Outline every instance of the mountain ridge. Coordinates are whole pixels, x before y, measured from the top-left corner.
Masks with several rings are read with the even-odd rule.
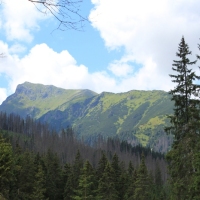
[[[68,90],[56,87],[52,85],[33,84],[33,83],[26,82],[18,85],[14,94],[10,95],[0,106],[0,110],[5,111],[9,113],[13,112],[13,111],[23,117],[27,117],[25,116],[28,115],[32,117],[37,119],[41,117],[41,116],[49,111],[56,109],[60,110],[64,109],[69,105],[66,103],[72,103],[74,102],[83,100],[97,94],[97,93],[94,92],[90,90],[86,89],[81,90],[81,89],[76,90],[70,89]]]
[[[17,86],[16,92],[5,100],[0,107],[0,111],[14,112],[23,117],[30,116],[41,121],[51,124],[53,128],[60,130],[68,126],[72,126],[79,137],[90,138],[94,138],[98,135],[102,135],[105,137],[112,137],[117,136],[123,140],[127,140],[127,138],[134,143],[135,137],[144,146],[148,145],[159,149],[159,151],[166,151],[170,145],[171,139],[164,133],[163,128],[168,122],[166,115],[172,113],[173,107],[170,95],[166,92],[159,90],[147,91],[133,90],[122,93],[103,92],[98,94],[90,90],[68,90],[51,86],[45,86],[41,84],[34,84],[26,82]],[[166,145],[157,145],[162,143]]]

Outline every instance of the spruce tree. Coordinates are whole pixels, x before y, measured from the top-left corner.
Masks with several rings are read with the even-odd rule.
[[[98,173],[96,175],[99,181],[101,179],[105,170],[106,166],[108,162],[108,160],[104,152],[102,152],[102,155],[98,163],[98,166],[96,172]]]
[[[114,200],[118,199],[118,192],[120,192],[115,189],[114,177],[114,173],[112,168],[109,162],[108,162],[106,166],[105,170],[102,177],[99,181],[97,193],[97,195],[96,199],[99,200],[103,200],[101,199],[108,200]]]
[[[12,170],[13,158],[13,154],[11,144],[5,141],[1,135],[0,136],[0,197],[4,198],[2,197],[8,198],[10,187],[9,189],[9,184],[12,178]]]
[[[45,176],[46,184],[45,182],[46,188],[46,192],[45,197],[49,199],[49,200],[53,200],[62,199],[63,193],[62,194],[64,185],[63,187],[62,183],[62,170],[58,156],[50,150],[48,150],[48,151],[44,158],[45,170]]]
[[[80,151],[78,150],[76,155],[74,163],[71,165],[66,164],[65,169],[64,175],[65,177],[64,179],[66,180],[64,184],[64,194],[63,196],[65,200],[70,200],[75,199],[73,198],[77,195],[76,193],[78,189],[79,184],[79,180],[83,166],[83,160],[81,156]]]
[[[162,199],[161,196],[163,196],[163,191],[164,193],[163,188],[163,183],[162,176],[160,168],[158,164],[158,162],[156,163],[155,174],[155,191],[156,199]]]
[[[195,168],[194,163],[195,157],[194,157],[199,137],[200,117],[199,113],[200,102],[196,97],[200,88],[199,85],[195,84],[195,81],[200,79],[191,68],[192,65],[196,64],[196,60],[191,62],[188,56],[191,55],[191,52],[183,37],[182,38],[178,48],[178,52],[176,54],[179,60],[174,60],[173,66],[172,68],[175,74],[170,76],[175,84],[175,88],[169,92],[172,96],[172,101],[174,101],[174,115],[168,116],[170,120],[171,126],[165,128],[166,131],[174,136],[174,141],[171,149],[167,154],[167,158],[169,162],[169,168],[170,182],[172,190],[172,199],[191,199],[192,193],[193,193],[191,185],[193,184],[193,180],[195,176]]]
[[[127,189],[125,195],[125,199],[128,200],[134,200],[135,189],[136,187],[135,183],[137,179],[137,170],[135,169],[130,175],[130,172],[128,173],[129,175],[127,183]]]
[[[18,199],[28,200],[32,200],[32,196],[34,183],[35,177],[35,173],[34,158],[33,153],[28,152],[30,151],[25,151],[23,154],[19,155],[19,163],[17,163],[17,164],[19,168],[16,174],[16,176],[17,192],[15,198]]]
[[[151,194],[150,193],[150,183],[148,173],[147,167],[146,167],[144,159],[144,154],[142,154],[141,164],[140,164],[137,175],[137,178],[135,182],[135,188],[134,199],[141,200],[145,200],[150,199]]]
[[[32,198],[33,200],[35,199],[40,200],[44,200],[45,198],[46,187],[45,186],[45,176],[44,171],[42,167],[43,166],[39,164],[37,168],[38,168],[36,174],[35,173],[35,178],[33,187],[33,191]]]
[[[95,196],[94,183],[94,174],[93,169],[89,161],[86,161],[82,170],[80,171],[82,172],[79,178],[79,184],[77,190],[75,190],[75,194],[73,198],[75,200],[93,200]]]
[[[118,199],[122,199],[123,192],[121,191],[122,189],[121,181],[122,181],[124,177],[122,176],[120,175],[122,175],[122,171],[119,164],[119,159],[116,153],[115,153],[112,159],[111,165],[113,172],[113,178],[115,189],[116,191],[120,191]]]

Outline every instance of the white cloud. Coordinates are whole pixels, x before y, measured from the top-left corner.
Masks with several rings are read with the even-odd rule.
[[[134,71],[132,83],[134,82],[133,89],[169,89],[171,85],[168,74],[172,73],[171,69],[173,61],[177,59],[175,55],[178,49],[178,45],[183,34],[193,53],[191,60],[196,59],[194,54],[198,53],[197,44],[199,41],[200,25],[199,27],[200,15],[198,8],[200,8],[200,1],[196,0],[189,1],[185,0],[180,0],[176,1],[172,0],[151,0],[153,1],[145,0],[138,1],[136,0],[126,0],[122,1],[110,0],[92,0],[94,7],[90,14],[90,19],[94,28],[96,28],[100,33],[105,42],[105,45],[110,49],[116,49],[121,47],[125,47],[125,54],[123,58],[119,60],[118,65],[115,65],[115,69],[120,69],[120,60],[126,58],[126,62],[133,61],[142,65],[142,69]],[[121,86],[123,88],[125,83],[128,86],[129,79],[125,79]]]
[[[25,42],[31,42],[33,38],[32,31],[36,31],[39,30],[38,21],[44,19],[45,19],[49,16],[47,16],[38,11],[38,9],[32,3],[27,0],[8,0],[10,1],[6,1],[2,4],[3,8],[2,6],[1,18],[2,18],[4,23],[2,23],[2,25],[6,32],[7,39],[10,40],[17,40],[15,39]]]
[[[6,93],[13,93],[15,90],[17,85],[26,81],[34,83],[51,84],[60,87],[68,89],[89,89],[93,90],[97,92],[101,92],[105,90],[113,91],[116,85],[115,80],[109,76],[106,72],[101,71],[93,73],[89,73],[87,67],[83,65],[77,65],[76,60],[65,50],[59,53],[50,48],[45,44],[36,45],[30,50],[29,54],[21,58],[15,55],[9,55],[9,46],[0,41],[0,50],[6,52],[6,57],[1,60],[0,73],[4,74],[8,77],[9,81],[9,88]]]
[[[109,65],[108,68],[115,76],[120,77],[125,77],[133,72],[133,70],[132,66],[131,66],[126,63],[124,63],[119,61],[115,61]]]
[[[21,53],[26,51],[26,47],[24,45],[18,44],[17,43],[13,45],[9,48],[9,53],[14,54]]]

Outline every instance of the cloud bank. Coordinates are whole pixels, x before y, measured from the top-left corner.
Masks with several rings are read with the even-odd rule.
[[[3,22],[2,25],[3,30],[5,30],[6,36],[9,41],[18,40],[22,42],[31,42],[33,39],[33,32],[37,31],[39,28],[38,21],[46,19],[48,16],[43,14],[39,12],[38,11],[34,5],[27,0],[8,0],[10,1],[6,1],[1,5],[3,6],[1,16]]]
[[[106,88],[110,91],[114,90],[116,86],[115,80],[108,75],[105,71],[101,71],[93,73],[89,73],[89,71],[87,67],[83,65],[77,65],[76,60],[71,56],[67,50],[56,52],[45,44],[39,44],[33,47],[27,55],[21,58],[16,55],[10,54],[8,45],[0,41],[0,48],[6,53],[6,57],[1,60],[0,73],[4,73],[9,80],[9,89],[8,93],[13,93],[15,90],[17,85],[26,81],[34,83],[40,83],[50,85],[56,85],[54,86],[70,89],[88,89],[88,88],[97,92],[102,92]],[[1,88],[3,93],[5,98],[5,89]]]
[[[135,0],[126,0],[122,1],[110,0],[92,0],[94,7],[90,14],[90,19],[94,28],[98,30],[108,49],[117,49],[121,47],[124,47],[126,51],[124,57],[119,61],[115,61],[111,63],[109,68],[115,75],[120,76],[120,69],[122,77],[127,71],[131,72],[129,62],[134,62],[140,64],[140,68],[132,64],[133,72],[131,77],[125,80],[122,80],[121,84],[132,84],[134,89],[159,89],[168,90],[173,87],[168,74],[172,73],[171,70],[173,59],[177,59],[175,55],[182,36],[184,36],[190,48],[193,52],[193,56],[192,59],[196,59],[194,55],[198,52],[197,43],[199,43],[200,31],[200,13],[198,9],[200,6],[200,1],[196,0],[191,1],[183,0],[176,1],[172,0],[151,0],[153,1],[143,0],[139,1]],[[123,64],[121,67],[121,60],[126,60]]]

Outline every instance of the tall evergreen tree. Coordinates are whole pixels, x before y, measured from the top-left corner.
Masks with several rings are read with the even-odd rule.
[[[49,150],[45,156],[44,158],[45,170],[45,176],[46,184],[45,182],[46,188],[46,192],[45,197],[49,199],[50,200],[55,200],[62,199],[63,186],[62,183],[62,171],[59,160],[58,156],[54,153]]]
[[[118,194],[119,190],[118,192],[115,188],[115,184],[113,178],[114,177],[114,173],[112,168],[109,162],[108,162],[106,166],[105,170],[102,177],[99,181],[97,193],[97,200],[103,200],[101,199],[108,200],[114,200],[118,199],[119,195]]]
[[[78,189],[79,184],[79,180],[81,173],[81,171],[83,167],[83,159],[81,157],[80,151],[78,150],[76,155],[74,163],[71,165],[66,164],[65,167],[65,172],[64,172],[66,183],[64,185],[64,199],[68,200],[72,200],[76,196],[76,192]]]
[[[125,195],[125,199],[128,200],[134,200],[135,188],[135,183],[137,179],[137,172],[136,168],[134,171],[132,171],[133,169],[131,164],[129,164],[128,173],[128,178],[127,182],[126,186],[127,184],[127,189]]]
[[[146,167],[144,159],[144,154],[142,154],[142,158],[141,163],[138,170],[136,182],[135,180],[135,188],[134,199],[141,200],[145,200],[150,199],[151,194],[150,193],[150,183],[148,173],[147,167]]]
[[[121,183],[124,177],[122,176],[120,175],[122,175],[122,171],[120,167],[119,160],[119,159],[116,153],[115,153],[112,159],[111,165],[113,172],[113,178],[115,189],[116,191],[120,191],[118,199],[122,199],[124,197],[120,195],[123,195],[122,189],[123,185],[121,185]]]
[[[45,195],[46,189],[45,184],[46,180],[45,182],[45,176],[44,171],[42,165],[39,164],[37,168],[38,168],[36,173],[35,176],[34,184],[33,189],[32,199],[43,200],[45,199]]]
[[[182,38],[178,48],[178,52],[176,54],[179,60],[174,60],[172,69],[174,70],[175,74],[169,76],[172,78],[172,82],[176,84],[174,89],[169,92],[172,96],[172,101],[174,101],[174,114],[169,117],[171,124],[171,126],[165,128],[166,132],[174,135],[174,141],[172,145],[172,149],[167,153],[167,158],[169,162],[169,166],[170,182],[172,190],[173,199],[191,199],[193,191],[190,186],[193,182],[193,178],[195,177],[194,155],[197,144],[199,139],[200,115],[200,102],[196,97],[200,87],[199,85],[195,84],[195,80],[199,80],[200,76],[197,76],[191,68],[192,65],[196,64],[196,60],[191,62],[188,57],[191,53],[191,52],[183,37]]]
[[[0,198],[2,197],[8,198],[10,188],[9,187],[9,182],[11,181],[12,175],[12,170],[13,158],[13,154],[11,144],[5,141],[1,135],[0,136]]]
[[[95,196],[94,179],[94,174],[93,169],[89,161],[86,161],[82,170],[81,170],[82,172],[79,178],[79,185],[77,189],[76,191],[75,189],[75,196],[72,198],[75,200],[94,200]]]
[[[35,173],[34,158],[33,154],[28,151],[25,151],[23,154],[19,155],[19,159],[17,164],[19,168],[16,174],[17,190],[16,197],[13,199],[20,199],[27,200],[32,199],[31,196],[33,192],[33,189],[35,177]]]
[[[108,162],[108,160],[104,152],[103,152],[101,157],[98,163],[98,166],[96,172],[98,173],[96,175],[99,181],[101,179],[105,170],[106,166]]]
[[[64,170],[64,186],[65,184],[64,189],[64,195],[63,193],[64,200],[69,200],[73,199],[74,191],[74,176],[73,171],[71,165],[67,164],[66,163]]]
[[[158,162],[156,163],[155,176],[155,191],[156,199],[161,199],[159,200],[163,199],[161,198],[164,194],[162,193],[164,193],[163,188],[163,183],[162,176],[160,168],[158,164]]]

